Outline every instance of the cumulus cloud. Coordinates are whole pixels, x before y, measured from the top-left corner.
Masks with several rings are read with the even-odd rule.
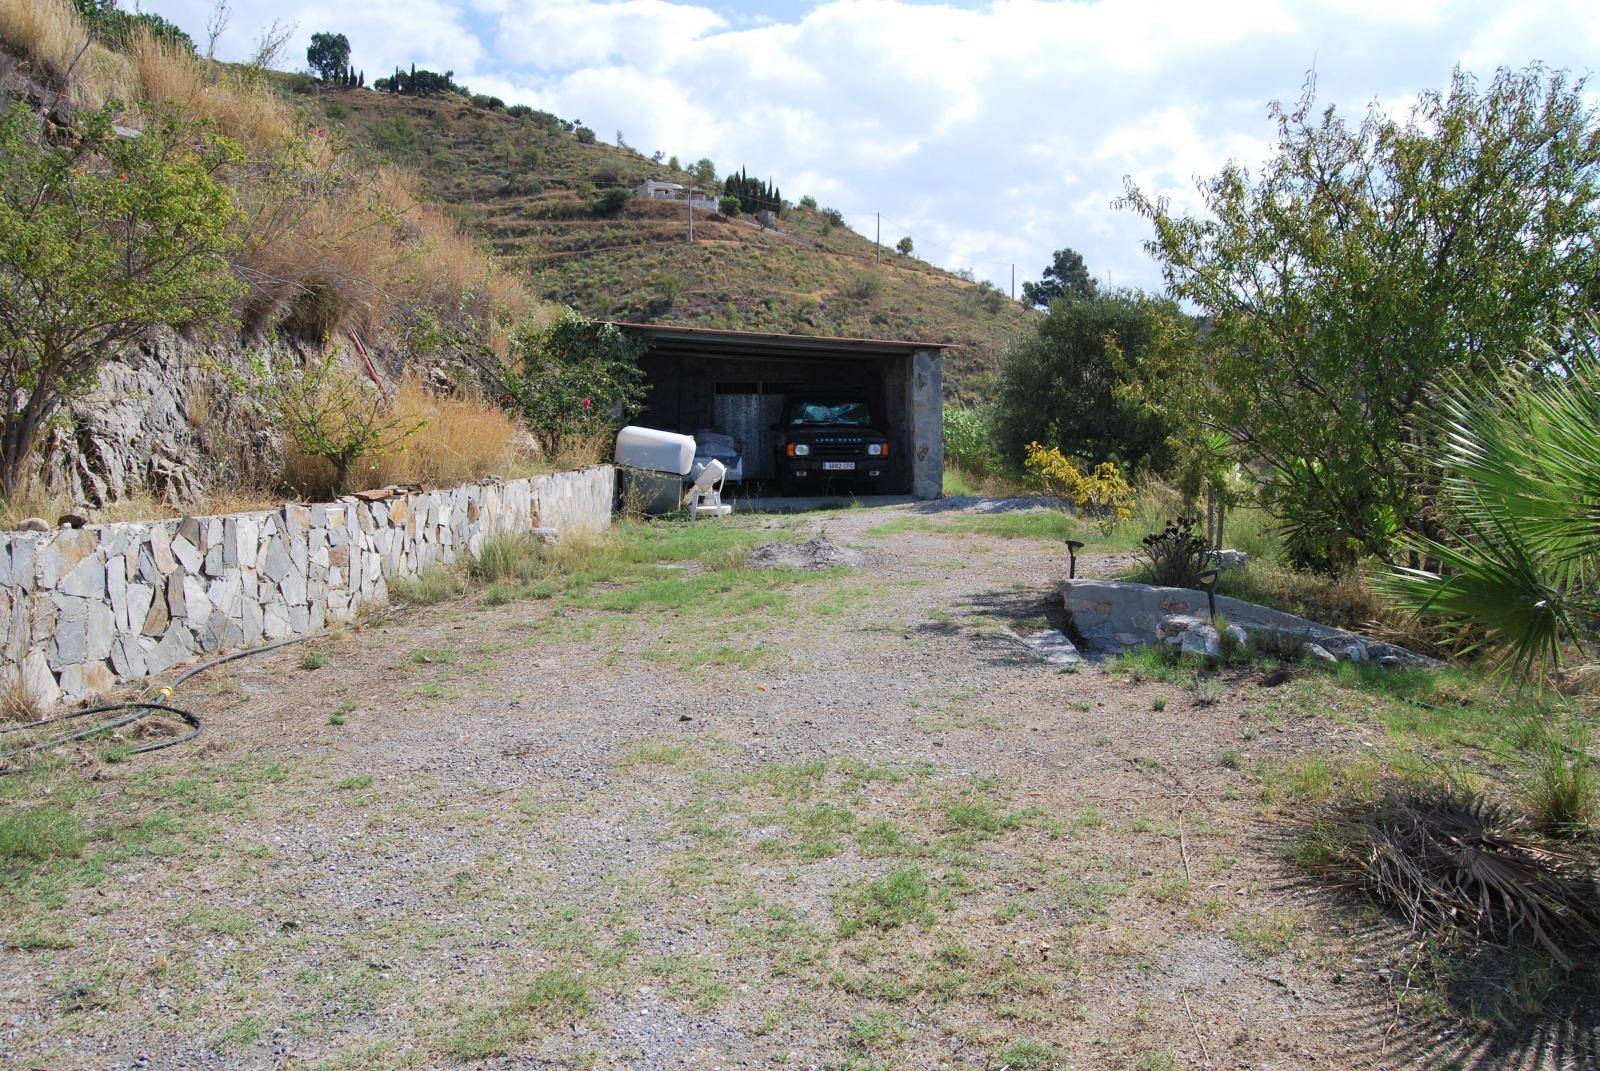
[[[1145,189],[1194,205],[1193,180],[1232,158],[1254,163],[1271,144],[1266,102],[1294,97],[1314,67],[1321,97],[1352,110],[1376,101],[1401,109],[1422,89],[1443,85],[1457,62],[1482,73],[1535,60],[1581,69],[1598,52],[1600,25],[1580,0],[1417,0],[1102,0],[1096,3],[1006,0],[963,6],[891,0],[838,0],[806,6],[653,0],[411,0],[407,3],[235,0],[235,26],[223,47],[242,55],[256,26],[284,16],[299,22],[298,50],[315,30],[336,29],[351,37],[356,63],[375,77],[399,63],[451,70],[472,87],[584,120],[604,137],[620,128],[630,144],[772,177],[791,198],[811,192],[869,232],[877,212],[886,217],[885,234],[913,234],[920,256],[1009,285],[1009,266],[1031,279],[1058,246],[1074,245],[1096,271],[1120,284],[1158,286],[1159,274],[1142,252],[1143,222],[1112,208],[1126,174]],[[206,22],[207,0],[157,0],[156,7],[195,33]]]

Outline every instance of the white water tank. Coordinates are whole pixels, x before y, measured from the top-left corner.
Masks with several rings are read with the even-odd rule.
[[[693,465],[696,443],[692,436],[637,426],[628,426],[621,429],[617,435],[615,457],[617,465],[672,474],[683,477],[689,474]]]

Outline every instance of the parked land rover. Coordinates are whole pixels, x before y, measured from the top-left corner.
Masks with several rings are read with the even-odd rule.
[[[822,490],[843,485],[872,489],[890,479],[891,443],[864,397],[849,395],[795,394],[786,399],[782,418],[776,426],[776,470],[781,490],[785,493]]]

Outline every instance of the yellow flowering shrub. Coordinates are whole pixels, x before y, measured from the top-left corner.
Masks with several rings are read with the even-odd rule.
[[[1114,463],[1104,461],[1087,472],[1055,448],[1032,442],[1026,447],[1024,468],[1046,494],[1071,502],[1077,508],[1097,521],[1103,530],[1108,530],[1132,515],[1135,491]]]

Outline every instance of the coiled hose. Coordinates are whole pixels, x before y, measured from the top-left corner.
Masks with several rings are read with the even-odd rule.
[[[117,730],[157,714],[174,715],[189,726],[189,731],[183,735],[154,741],[129,749],[125,754],[130,756],[160,750],[193,740],[202,733],[202,723],[194,713],[165,703],[176,688],[201,673],[231,661],[264,653],[311,638],[307,635],[283,639],[261,646],[233,652],[183,671],[171,683],[156,690],[150,699],[95,706],[17,725],[0,727],[0,736],[55,725],[61,726],[100,714],[123,713],[119,716],[73,731],[64,731],[43,741],[0,751],[0,776],[17,773],[22,767],[13,763],[23,756]]]

